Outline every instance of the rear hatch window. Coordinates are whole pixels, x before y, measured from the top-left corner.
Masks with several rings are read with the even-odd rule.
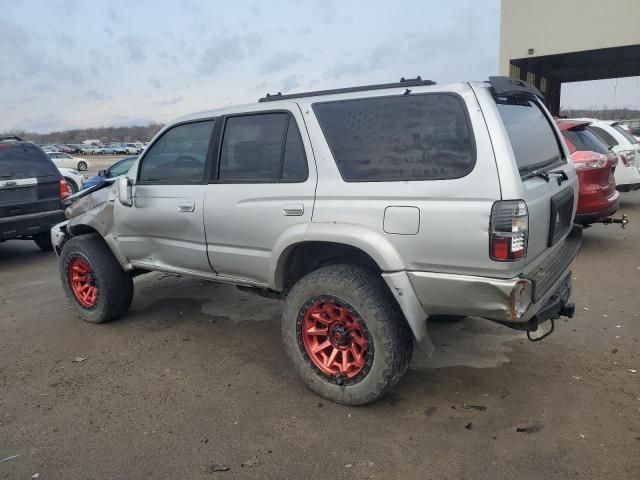
[[[499,97],[496,101],[497,107],[509,137],[514,153],[517,164],[521,174],[536,169],[548,167],[559,164],[564,160],[558,139],[548,119],[536,102],[525,98]]]
[[[13,179],[13,180],[20,179],[48,177],[48,176],[57,177],[60,176],[55,167],[49,159],[36,147],[32,145],[8,146],[3,146],[0,143],[0,180]]]
[[[565,130],[563,133],[567,141],[570,151],[590,151],[608,155],[609,150],[606,144],[601,141],[597,136],[583,126]]]

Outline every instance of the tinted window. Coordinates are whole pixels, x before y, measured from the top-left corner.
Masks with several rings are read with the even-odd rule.
[[[396,181],[449,179],[462,177],[472,170],[475,160],[475,146],[462,100],[456,96],[444,94],[426,94],[394,97],[381,97],[314,104],[313,108],[344,180],[356,182],[363,181]]]
[[[531,100],[518,98],[497,98],[496,104],[509,138],[519,170],[534,167],[542,167],[558,161],[562,158],[558,140],[550,123],[537,103]]]
[[[603,129],[592,125],[590,125],[586,128],[589,130],[600,138],[609,146],[617,146],[618,144],[614,137]]]
[[[308,165],[300,133],[296,121],[292,118],[290,118],[285,144],[282,173],[281,180],[287,182],[301,182],[306,180],[308,176]]]
[[[36,147],[27,145],[23,146],[2,146],[0,143],[0,180],[9,179],[17,179],[32,178],[48,176],[58,176],[59,174],[55,166],[51,164],[50,160]]]
[[[563,133],[572,154],[576,151],[591,151],[603,154],[607,154],[609,150],[607,145],[603,143],[601,139],[585,128],[579,128],[577,129],[565,130]]]
[[[628,141],[632,144],[638,143],[637,142],[637,140],[628,132],[624,129],[618,125],[613,126],[613,128],[621,134]]]
[[[307,162],[299,131],[294,119],[288,113],[269,113],[227,118],[221,149],[219,177],[220,181],[253,182],[304,181],[307,177]]]
[[[154,143],[143,159],[139,176],[139,180],[143,182],[178,183],[197,183],[203,181],[204,177],[207,152],[214,121],[206,121],[177,126],[168,131]]]

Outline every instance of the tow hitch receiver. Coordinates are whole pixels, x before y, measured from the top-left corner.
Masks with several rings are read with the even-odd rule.
[[[607,217],[606,219],[602,220],[602,223],[606,225],[613,224],[620,224],[623,229],[628,225],[629,221],[627,214],[623,214],[621,218],[617,218]]]

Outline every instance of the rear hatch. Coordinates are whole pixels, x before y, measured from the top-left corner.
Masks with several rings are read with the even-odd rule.
[[[578,180],[572,165],[567,159],[567,154],[559,133],[550,115],[538,99],[532,96],[500,96],[495,98],[497,108],[509,138],[517,166],[522,187],[517,189],[520,199],[526,202],[529,220],[528,239],[524,269],[525,273],[535,270],[548,258],[561,250],[566,238],[572,230],[577,203],[578,187]]]
[[[33,145],[14,142],[0,142],[0,220],[15,216],[61,209],[60,192],[60,174],[49,158],[37,147]]]

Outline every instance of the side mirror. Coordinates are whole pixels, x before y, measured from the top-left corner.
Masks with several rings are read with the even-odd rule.
[[[117,181],[118,197],[120,203],[125,206],[129,207],[133,206],[132,184],[129,178],[125,176],[120,176]]]
[[[107,178],[107,170],[103,170],[105,169],[98,171],[98,176]]]

